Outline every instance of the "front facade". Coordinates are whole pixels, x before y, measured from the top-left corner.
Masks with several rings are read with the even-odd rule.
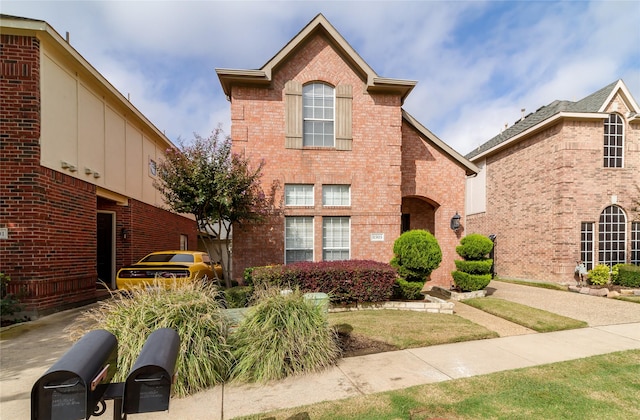
[[[450,285],[455,248],[463,231],[450,230],[450,220],[457,212],[464,216],[465,175],[475,173],[476,167],[454,151],[402,109],[402,103],[416,82],[379,77],[358,55],[322,15],[318,15],[275,56],[259,70],[216,69],[222,85],[231,103],[233,149],[254,161],[265,159],[262,182],[265,192],[273,191],[276,207],[273,215],[263,223],[234,227],[233,264],[234,278],[240,278],[246,267],[302,261],[365,259],[387,262],[391,261],[393,243],[404,229],[426,229],[434,233],[443,251],[443,264],[432,275],[430,284]]]
[[[477,176],[469,178],[467,190],[467,231],[496,235],[495,264],[497,274],[503,277],[547,281],[569,284],[575,281],[574,270],[577,261],[582,260],[588,270],[597,264],[640,263],[640,220],[638,213],[640,197],[640,109],[623,82],[619,80],[576,102],[556,101],[523,118],[467,156],[481,169]]]
[[[98,280],[114,289],[116,269],[136,261],[149,252],[165,249],[195,249],[197,245],[197,229],[194,221],[161,209],[162,198],[154,187],[156,165],[171,142],[115,89],[58,34],[45,22],[3,15],[0,19],[0,90],[1,94],[0,195],[0,272],[11,277],[7,292],[19,295],[28,312],[37,316],[95,300]]]

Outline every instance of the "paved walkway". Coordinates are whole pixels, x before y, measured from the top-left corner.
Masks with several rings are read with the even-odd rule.
[[[575,359],[618,351],[640,348],[640,304],[492,281],[488,289],[493,296],[548,310],[588,322],[590,328],[541,334],[533,333],[502,323],[495,323],[493,329],[499,332],[500,338],[404,350],[343,359],[333,368],[318,374],[296,377],[263,385],[238,385],[220,386],[187,398],[171,400],[170,412],[134,415],[135,419],[201,419],[206,420],[229,419],[239,416],[374,393],[512,369]],[[79,310],[72,310],[50,316],[3,332],[0,344],[0,419],[28,419],[30,415],[30,394],[32,385],[70,346],[63,329],[77,317]],[[488,327],[495,319],[463,304],[456,304],[456,313]],[[108,402],[104,419],[112,418],[112,403]]]

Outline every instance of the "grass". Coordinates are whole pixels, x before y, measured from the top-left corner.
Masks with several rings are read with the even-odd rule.
[[[535,287],[554,290],[567,291],[567,287],[559,284],[553,283],[542,282],[534,281],[529,281],[510,279],[497,278],[493,280],[502,282],[515,284],[533,287]]]
[[[619,296],[614,299],[625,301],[636,303],[640,303],[640,296]]]
[[[623,419],[640,418],[640,406],[637,402],[640,391],[640,350],[632,350],[571,361],[545,365],[419,386],[400,390],[362,396],[246,417],[241,419],[267,419],[282,420],[292,418],[296,415],[317,420],[379,420],[406,419],[423,420],[436,418],[457,419],[581,419],[590,418]]]
[[[490,297],[463,300],[463,303],[518,324],[534,330],[538,332],[548,332],[587,327],[586,322],[573,319],[535,308],[513,302]]]
[[[496,333],[456,315],[440,314],[408,311],[386,310],[370,310],[364,311],[329,313],[329,324],[338,326],[342,329],[352,329],[351,334],[362,335],[374,340],[381,341],[401,349],[420,347],[441,344],[498,337]]]

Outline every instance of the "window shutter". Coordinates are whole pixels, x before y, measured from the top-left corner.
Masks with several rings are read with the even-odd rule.
[[[335,122],[336,143],[335,144],[337,150],[352,150],[352,102],[353,98],[352,87],[351,85],[338,85],[335,90],[336,97]]]
[[[293,80],[291,80],[285,83],[285,147],[293,149],[302,149],[303,144],[302,137],[303,130],[302,103],[302,84]]]

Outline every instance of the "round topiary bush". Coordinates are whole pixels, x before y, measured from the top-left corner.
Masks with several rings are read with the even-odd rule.
[[[490,283],[491,279],[491,274],[470,274],[460,271],[453,271],[452,274],[456,285],[464,292],[468,292],[475,291],[483,289]]]
[[[461,239],[460,245],[456,247],[456,251],[464,260],[481,260],[485,259],[493,247],[493,242],[489,238],[479,234],[471,234]]]
[[[397,269],[399,275],[407,281],[414,281],[424,283],[433,270],[439,267],[442,260],[442,251],[435,237],[429,232],[425,230],[412,230],[403,233],[394,243],[393,251],[395,255],[390,263],[393,267]]]

